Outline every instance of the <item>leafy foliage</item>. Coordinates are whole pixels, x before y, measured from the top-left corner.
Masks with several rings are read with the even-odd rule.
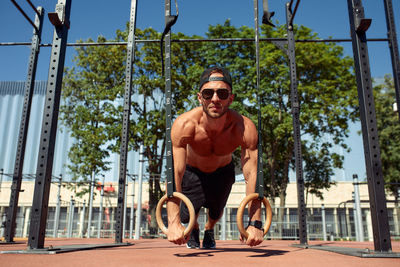
[[[109,170],[109,162],[105,161],[109,156],[114,147],[109,141],[114,139],[113,131],[115,125],[119,125],[120,119],[120,111],[115,104],[121,95],[123,68],[122,63],[116,59],[125,52],[119,47],[89,46],[78,48],[76,56],[74,60],[77,64],[72,68],[66,70],[66,74],[64,78],[63,97],[64,103],[61,107],[61,121],[70,129],[74,142],[69,152],[69,156],[71,163],[68,167],[73,176],[73,180],[86,183],[90,181],[90,177],[92,173],[99,174]],[[97,42],[105,42],[105,37],[99,37]],[[88,190],[83,190],[78,194],[85,194]],[[89,39],[88,42],[94,42]]]
[[[233,77],[235,100],[231,107],[256,122],[257,118],[256,94],[261,95],[262,130],[266,195],[273,199],[280,197],[283,206],[289,179],[289,171],[293,166],[293,125],[290,104],[290,81],[287,55],[271,42],[260,42],[261,86],[256,89],[255,47],[253,42],[224,42],[173,42],[171,47],[173,107],[173,117],[178,115],[197,105],[198,78],[205,67],[218,64],[229,69]],[[357,112],[355,79],[352,70],[352,59],[343,55],[343,48],[333,43],[296,43],[296,54],[298,87],[301,104],[301,127],[303,143],[304,159],[308,164],[305,170],[310,192],[319,193],[319,189],[330,185],[329,179],[333,169],[342,167],[343,158],[330,149],[334,144],[348,149],[344,141],[349,132],[348,122],[356,119]],[[109,162],[104,162],[111,151],[119,152],[123,108],[121,104],[124,90],[125,48],[121,46],[106,47],[86,47],[77,49],[76,67],[67,70],[64,88],[63,122],[70,128],[77,142],[69,154],[72,164],[68,167],[76,179],[86,179],[91,172],[101,173],[109,168]],[[157,202],[162,194],[159,177],[163,174],[163,158],[165,145],[164,79],[161,75],[161,60],[159,43],[145,42],[136,45],[134,68],[134,85],[133,92],[130,149],[138,150],[139,144],[144,144],[150,178],[150,209],[153,214]],[[244,26],[236,29],[228,20],[222,25],[211,25],[205,34],[206,38],[254,38],[254,29]],[[285,25],[274,28],[262,26],[262,38],[282,38],[286,33]],[[318,39],[317,35],[304,26],[295,26],[296,39]],[[160,39],[161,34],[149,28],[144,30],[136,29],[136,39]],[[123,31],[117,30],[115,41],[127,41],[127,28]],[[172,33],[172,39],[203,38]],[[100,36],[98,42],[105,40]]]
[[[305,180],[304,184],[306,189],[306,192],[315,195],[323,201],[323,194],[321,190],[329,188],[336,183],[330,180],[334,173],[332,168],[334,165],[332,161],[334,160],[330,155],[327,148],[323,148],[318,151],[305,149],[303,155],[305,163],[304,170],[305,175],[304,180]],[[306,194],[306,204],[308,199],[308,194]]]
[[[287,185],[289,181],[289,171],[293,166],[293,124],[291,112],[289,67],[287,56],[274,43],[266,42],[260,42],[260,60],[261,84],[258,92],[256,86],[255,50],[253,42],[239,42],[235,43],[220,42],[216,43],[207,43],[204,55],[207,62],[227,66],[234,78],[234,92],[236,96],[236,101],[231,107],[257,122],[257,111],[256,98],[257,94],[261,94],[262,132],[264,156],[265,183],[266,193],[274,202],[274,197],[280,197],[283,205]],[[334,145],[340,145],[345,149],[349,149],[343,140],[349,135],[348,122],[356,120],[357,112],[357,102],[355,80],[352,70],[353,62],[351,58],[343,56],[343,48],[333,43],[296,43],[296,56],[298,87],[301,106],[300,120],[301,126],[303,149],[317,151],[324,149],[326,156],[331,158],[329,167],[342,168],[343,158],[330,149]],[[212,38],[224,37],[235,38],[253,38],[254,30],[247,27],[234,28],[227,20],[224,25],[210,26],[207,37]],[[281,38],[287,33],[284,25],[275,29],[262,25],[262,38]],[[318,39],[317,35],[307,28],[302,26],[295,26],[296,39]]]
[[[396,101],[393,79],[387,75],[384,80],[384,83],[374,88],[375,106],[376,110],[377,124],[379,135],[379,140],[381,152],[381,160],[382,162],[383,174],[387,189],[396,197],[398,197],[398,190],[400,182],[400,130],[399,117],[397,112],[393,111],[393,105]]]

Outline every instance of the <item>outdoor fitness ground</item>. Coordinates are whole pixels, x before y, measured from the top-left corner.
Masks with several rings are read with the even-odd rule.
[[[346,255],[315,249],[294,247],[293,244],[298,244],[298,241],[265,240],[262,245],[252,248],[242,244],[238,241],[217,241],[217,249],[188,249],[184,246],[177,246],[164,239],[141,239],[139,240],[125,240],[133,245],[126,246],[85,250],[49,255],[35,254],[0,254],[0,263],[1,267],[57,266],[79,267],[94,266],[116,266],[120,267],[127,266],[211,266],[215,267],[220,266],[289,266],[326,267],[333,266],[337,267],[350,266],[355,267],[359,266],[365,267],[372,266],[383,267],[400,266],[400,258],[364,258]],[[45,243],[45,247],[53,246],[55,248],[61,246],[73,245],[113,243],[112,239],[54,239],[48,238]],[[374,250],[373,242],[345,242],[311,241],[309,245],[316,246],[321,245],[325,246],[346,247],[350,250],[356,248]],[[9,245],[5,244],[0,244],[0,251],[23,250],[27,248],[26,241],[16,241],[16,244]],[[393,252],[400,252],[400,242],[392,242]]]

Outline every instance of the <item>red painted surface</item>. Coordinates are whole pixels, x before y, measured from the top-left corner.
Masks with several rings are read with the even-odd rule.
[[[272,241],[266,240],[259,246],[252,248],[242,244],[238,241],[223,241],[217,240],[217,248],[205,250],[201,249],[188,249],[184,246],[177,246],[163,239],[143,239],[139,240],[123,240],[134,245],[128,246],[88,250],[48,255],[16,254],[0,254],[0,266],[4,267],[55,266],[81,267],[92,266],[174,266],[210,266],[214,267],[221,266],[275,266],[340,267],[349,266],[353,267],[384,266],[382,267],[400,266],[400,258],[377,258],[369,259],[343,255],[325,251],[292,247],[297,241]],[[114,243],[113,239],[46,239],[45,247],[51,246],[55,247],[78,244],[89,244]],[[334,242],[312,241],[309,245],[325,245],[358,248],[368,248],[373,250],[373,242]],[[0,251],[13,250],[26,250],[26,243],[22,242],[10,245],[0,244]],[[400,242],[392,242],[393,252],[400,252]]]

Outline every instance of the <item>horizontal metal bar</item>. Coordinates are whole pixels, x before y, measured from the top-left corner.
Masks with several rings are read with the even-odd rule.
[[[39,17],[41,15],[38,11],[36,7],[34,6],[30,0],[26,0],[28,3],[36,13]]]
[[[294,18],[296,14],[300,1],[301,0],[297,0],[294,11],[293,12],[290,20],[289,25],[292,25],[293,23]],[[294,1],[291,1],[290,4],[290,10],[293,2]]]
[[[220,38],[216,39],[179,39],[171,40],[171,42],[181,43],[186,42],[254,42],[254,38]],[[103,43],[68,43],[67,46],[100,46],[123,45],[127,45],[127,42],[105,42]],[[326,43],[333,42],[351,42],[351,39],[319,39],[315,40],[311,39],[298,39],[294,42],[303,43],[308,42],[317,43],[328,42]],[[31,45],[31,42],[5,42],[0,44],[0,46],[18,46]],[[283,41],[287,41],[287,38],[260,38],[259,40],[264,42]],[[155,39],[149,40],[136,40],[135,43],[157,43],[161,40]],[[366,40],[370,42],[374,42],[389,41],[389,38],[372,38]],[[53,45],[49,43],[50,44],[40,44],[41,47],[50,47]]]
[[[11,0],[11,1],[21,13],[28,21],[35,29],[37,34],[39,31],[39,30],[33,22],[23,10],[18,4],[15,0]]]

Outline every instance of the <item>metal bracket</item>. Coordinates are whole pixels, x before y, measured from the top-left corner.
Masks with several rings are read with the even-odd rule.
[[[358,18],[355,20],[356,32],[359,33],[365,33],[369,28],[371,24],[372,20],[373,19],[362,18]]]
[[[284,52],[284,54],[288,55],[287,48],[286,50],[285,44],[286,46],[288,42],[286,41],[285,41],[274,40],[270,42],[272,43],[278,48],[282,51]]]
[[[63,4],[57,4],[55,10],[56,8],[56,12],[52,12],[48,13],[48,17],[51,23],[56,27],[61,27],[65,25],[69,30],[70,26],[69,20],[65,20],[65,5]]]

